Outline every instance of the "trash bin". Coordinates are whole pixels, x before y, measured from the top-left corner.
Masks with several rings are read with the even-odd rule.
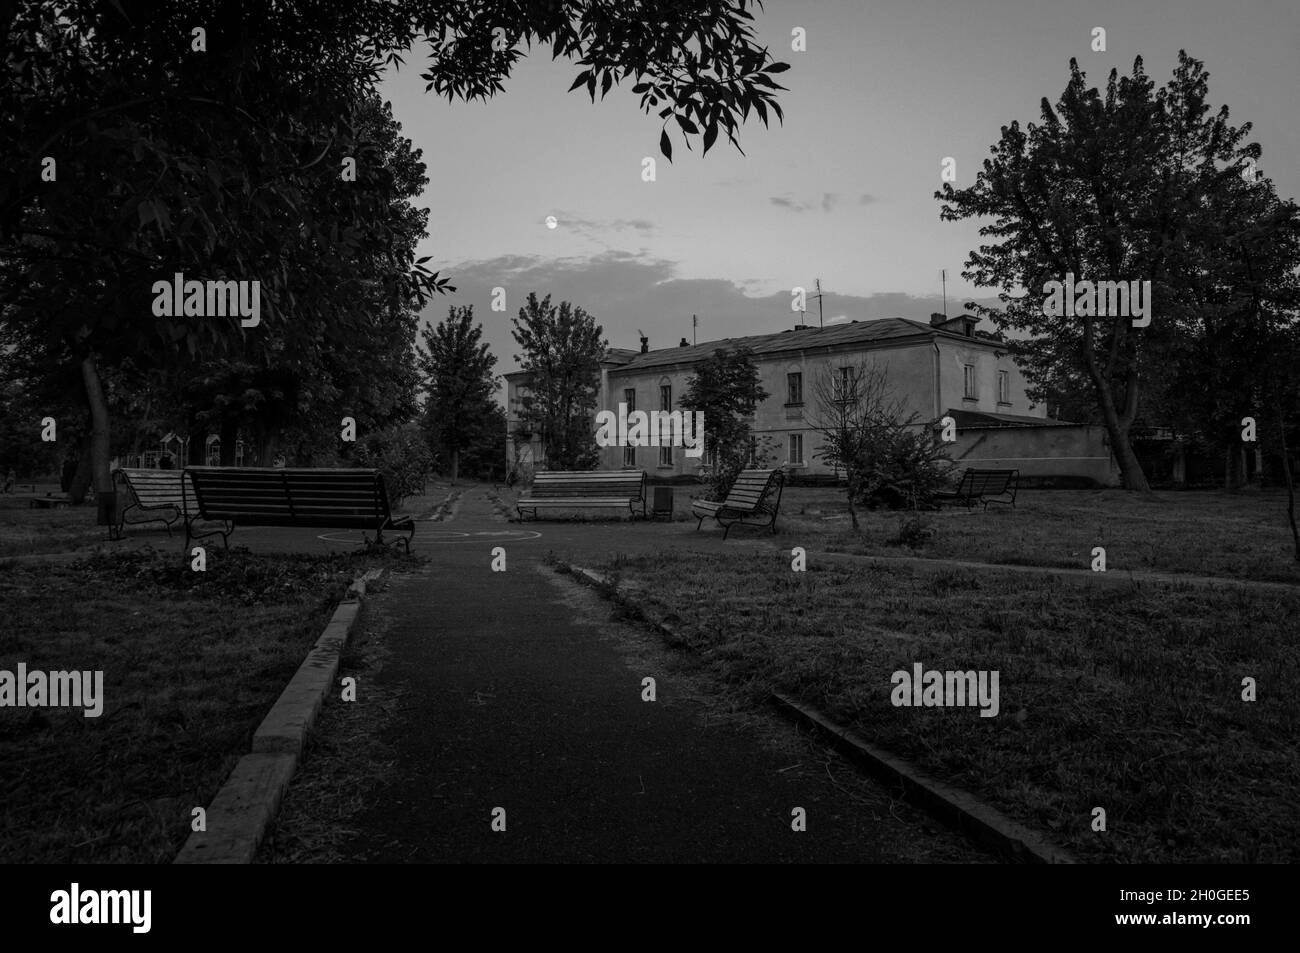
[[[655,486],[653,490],[653,501],[651,515],[651,519],[664,519],[672,521],[674,509],[673,498],[673,488],[669,486]]]

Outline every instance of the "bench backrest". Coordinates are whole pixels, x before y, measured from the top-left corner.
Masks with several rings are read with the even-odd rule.
[[[996,495],[1004,493],[1008,490],[1011,480],[1019,471],[1012,469],[982,469],[968,468],[965,472],[958,492],[963,495],[977,496],[982,495]]]
[[[380,523],[392,514],[381,473],[373,469],[265,468],[190,467],[183,471],[189,475],[193,492],[192,500],[202,518],[212,520],[235,520],[243,524],[330,526],[363,523]]]
[[[535,473],[533,485],[528,494],[535,499],[606,498],[626,498],[630,500],[644,500],[646,473],[640,470],[630,471],[542,471]]]
[[[139,506],[146,508],[158,508],[168,506],[183,508],[183,470],[144,469],[136,468],[121,468],[114,472],[116,480],[127,487]]]
[[[739,473],[728,492],[723,504],[727,509],[744,512],[761,509],[774,487],[779,487],[784,473],[778,469],[773,470],[744,470]]]

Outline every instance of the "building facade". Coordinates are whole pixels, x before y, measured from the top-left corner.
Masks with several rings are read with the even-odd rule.
[[[929,324],[901,318],[849,322],[822,328],[800,327],[776,333],[655,349],[642,337],[640,350],[610,349],[602,363],[598,410],[680,411],[680,400],[699,362],[720,348],[749,347],[768,397],[756,409],[751,428],[768,453],[766,465],[785,467],[792,475],[829,476],[835,472],[820,457],[818,393],[870,368],[884,373],[891,398],[901,403],[904,417],[916,415],[919,426],[928,426],[950,414],[958,427],[949,455],[961,465],[1019,468],[1025,476],[1080,477],[1103,486],[1114,484],[1114,466],[1101,429],[1048,420],[1045,406],[1029,402],[1024,377],[1002,340],[976,331],[977,319],[964,315],[950,319],[935,314]],[[601,469],[640,468],[653,478],[668,479],[695,476],[708,457],[688,457],[682,447],[603,447]],[[506,374],[509,433],[517,429],[521,394],[527,391],[526,373]],[[508,436],[508,458],[525,466],[545,466],[544,449],[534,440],[521,444]],[[705,444],[708,448],[708,424],[705,420]]]

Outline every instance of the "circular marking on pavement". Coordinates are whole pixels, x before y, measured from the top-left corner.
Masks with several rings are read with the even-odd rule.
[[[491,540],[503,542],[515,542],[530,541],[541,537],[541,532],[531,531],[463,532],[449,531],[436,531],[438,532],[418,534],[414,542],[426,541],[442,543],[479,542]],[[359,543],[364,540],[360,531],[339,531],[317,535],[317,539],[345,543]]]

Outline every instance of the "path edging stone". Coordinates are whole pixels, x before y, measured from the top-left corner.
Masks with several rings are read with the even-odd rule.
[[[251,863],[296,770],[307,737],[330,690],[369,584],[378,579],[383,570],[373,569],[353,581],[318,640],[254,734],[251,753],[241,758],[206,810],[206,831],[193,831],[173,862],[177,864],[244,864]]]

